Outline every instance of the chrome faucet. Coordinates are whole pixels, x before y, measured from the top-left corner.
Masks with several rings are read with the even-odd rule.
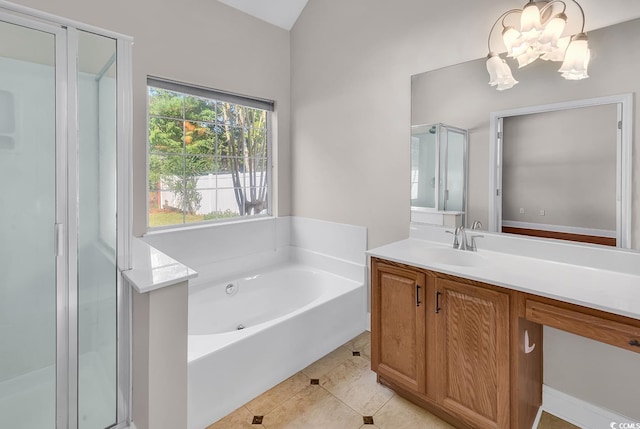
[[[481,229],[482,227],[482,223],[478,220],[474,220],[472,224],[472,225],[471,229],[474,230]]]
[[[454,235],[453,249],[459,249],[465,251],[477,251],[477,247],[475,239],[485,237],[482,235],[472,235],[467,238],[466,229],[462,226],[455,228],[455,231],[446,231],[446,232]]]
[[[467,250],[473,251],[475,252],[477,251],[476,238],[482,238],[485,236],[481,235],[474,235],[470,236],[470,243],[468,243]]]
[[[446,233],[452,234],[454,236],[452,248],[457,249],[460,247],[459,237],[458,239],[459,232],[459,228],[456,228],[455,231],[448,231],[447,229]]]
[[[457,234],[458,234],[460,238],[460,242],[459,249],[462,250],[468,250],[469,244],[467,240],[466,229],[462,226],[461,226],[457,228]]]

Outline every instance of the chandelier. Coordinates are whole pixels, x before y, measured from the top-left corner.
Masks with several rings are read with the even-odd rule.
[[[490,76],[490,85],[501,91],[511,88],[518,83],[515,79],[507,62],[491,49],[491,37],[499,21],[502,26],[502,39],[506,48],[508,58],[514,58],[518,63],[519,68],[525,67],[538,59],[549,61],[563,61],[559,71],[564,78],[570,80],[579,80],[588,78],[587,70],[590,58],[590,52],[587,35],[584,31],[585,18],[583,9],[576,0],[572,0],[578,7],[582,16],[582,28],[579,33],[569,36],[563,35],[567,21],[566,4],[563,0],[539,1],[531,1],[521,9],[513,9],[503,13],[496,21],[489,32],[488,43],[489,52],[486,65]],[[512,15],[520,15],[520,28],[505,25],[505,20]]]

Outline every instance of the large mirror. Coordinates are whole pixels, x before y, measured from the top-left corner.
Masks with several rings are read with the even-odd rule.
[[[518,85],[506,91],[497,91],[490,85],[484,58],[412,76],[412,126],[436,123],[453,124],[468,131],[467,195],[465,201],[466,215],[464,226],[469,227],[477,219],[490,231],[512,233],[517,232],[545,237],[575,240],[577,236],[601,236],[610,240],[576,240],[622,247],[636,247],[640,241],[640,224],[633,214],[640,211],[640,186],[631,186],[640,180],[638,171],[640,150],[637,135],[640,124],[637,113],[633,112],[633,100],[640,86],[640,19],[588,32],[592,56],[588,79],[573,81],[564,80],[558,72],[558,63],[537,61],[514,72]]]

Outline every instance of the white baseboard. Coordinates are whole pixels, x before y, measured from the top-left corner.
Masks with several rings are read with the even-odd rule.
[[[532,426],[532,429],[536,429],[538,428],[541,417],[543,410],[543,406],[539,407],[536,417]]]
[[[570,423],[585,429],[600,429],[613,427],[618,429],[618,425],[612,425],[612,423],[628,423],[633,422],[633,420],[615,413],[609,410],[601,408],[589,403],[556,390],[546,385],[543,385],[543,404],[541,408],[545,411]]]

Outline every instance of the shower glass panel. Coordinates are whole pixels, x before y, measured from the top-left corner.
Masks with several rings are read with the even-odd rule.
[[[465,157],[466,136],[462,131],[447,129],[447,161],[446,176],[447,190],[446,194],[447,198],[445,210],[463,212],[465,211],[464,201],[465,181]]]
[[[429,127],[425,130],[417,130],[412,133],[411,140],[411,205],[414,207],[435,208],[436,185],[436,169],[437,165],[436,160],[436,126]]]
[[[439,162],[438,187],[438,206],[439,210],[445,211],[449,210],[447,203],[448,199],[448,185],[447,181],[448,177],[447,169],[448,161],[448,141],[449,133],[447,128],[442,125],[437,125],[437,139],[439,143]]]
[[[117,419],[117,299],[116,233],[116,40],[79,30],[77,59],[78,79],[78,180],[79,185],[78,234],[78,428],[83,429],[99,429],[113,426]]]
[[[0,427],[16,429],[53,429],[56,424],[56,279],[58,273],[54,242],[54,225],[56,221],[56,78],[55,52],[56,35],[38,30],[0,21],[0,39],[11,43],[0,43],[0,226],[0,271],[2,275],[0,285]]]

